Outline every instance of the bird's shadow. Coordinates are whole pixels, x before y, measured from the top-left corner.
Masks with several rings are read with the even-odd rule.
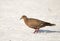
[[[39,30],[39,33],[60,33],[60,31],[56,31],[48,30]]]

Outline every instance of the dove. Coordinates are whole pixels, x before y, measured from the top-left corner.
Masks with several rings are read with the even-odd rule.
[[[30,28],[35,29],[34,33],[38,33],[40,28],[47,26],[52,26],[56,25],[48,22],[47,22],[40,20],[33,18],[28,18],[28,17],[24,15],[19,19],[23,19],[26,25]]]

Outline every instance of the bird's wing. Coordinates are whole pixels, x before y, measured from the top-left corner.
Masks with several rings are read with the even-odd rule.
[[[44,21],[32,18],[27,19],[31,21],[42,22],[46,22]]]
[[[43,24],[44,22],[40,20],[32,18],[29,18],[28,20],[28,24],[33,26],[37,26]]]

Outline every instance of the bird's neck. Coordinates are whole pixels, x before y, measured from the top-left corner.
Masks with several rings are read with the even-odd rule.
[[[27,22],[28,20],[28,18],[24,18],[24,22]]]

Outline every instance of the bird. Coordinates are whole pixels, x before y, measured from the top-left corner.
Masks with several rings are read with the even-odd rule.
[[[29,18],[25,15],[24,15],[19,19],[23,19],[26,25],[30,28],[34,29],[35,31],[32,33],[38,33],[40,28],[47,26],[52,26],[56,25],[48,22],[47,22],[37,19],[33,18]]]

